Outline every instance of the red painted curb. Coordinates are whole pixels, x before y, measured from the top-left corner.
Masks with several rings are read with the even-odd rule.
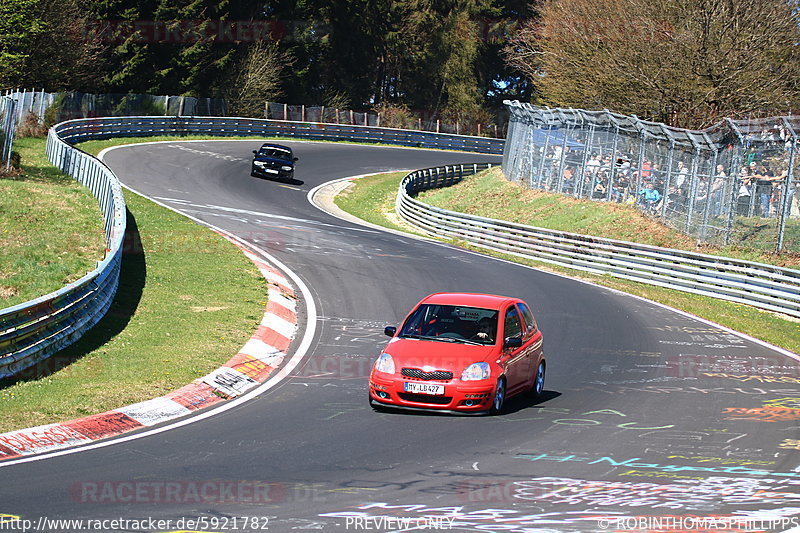
[[[64,422],[23,429],[0,434],[0,461],[61,449],[123,434],[133,430],[165,422],[238,396],[268,379],[283,360],[297,330],[296,297],[289,281],[275,268],[226,235],[218,233],[236,246],[257,266],[268,282],[270,298],[261,324],[248,342],[239,352],[214,372],[163,396],[110,411]]]

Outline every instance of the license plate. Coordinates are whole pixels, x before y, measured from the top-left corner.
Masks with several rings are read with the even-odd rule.
[[[280,172],[277,170],[266,168],[262,168],[263,171],[269,173],[273,174],[277,174]]]
[[[404,382],[404,391],[407,392],[434,395],[443,395],[445,387],[441,385],[425,383],[408,382]]]

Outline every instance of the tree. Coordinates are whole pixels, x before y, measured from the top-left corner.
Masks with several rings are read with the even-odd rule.
[[[235,76],[230,83],[230,88],[227,96],[229,109],[229,113],[235,116],[254,117],[264,118],[265,102],[279,98],[280,92],[280,82],[282,71],[288,62],[274,43],[258,42],[251,45],[246,54],[237,67]]]
[[[706,126],[725,116],[739,117],[767,108],[783,111],[800,101],[796,80],[800,74],[800,56],[796,44],[800,38],[798,13],[783,0],[549,0],[544,0],[540,8],[540,19],[523,27],[506,49],[508,62],[523,73],[535,84],[544,104],[591,108],[603,108],[686,127]]]
[[[53,91],[67,89],[71,90],[94,87],[96,67],[94,63],[99,47],[97,37],[87,25],[76,0],[3,0],[0,4],[0,86],[8,88],[37,87]]]

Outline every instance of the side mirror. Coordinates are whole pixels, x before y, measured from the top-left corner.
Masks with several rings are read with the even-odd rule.
[[[394,326],[386,326],[384,330],[384,334],[387,336],[392,337],[396,334],[397,328]]]
[[[257,150],[253,150],[252,152],[253,154],[257,154],[258,152]]]
[[[293,160],[293,162],[297,162],[299,158],[298,157],[294,157]]]
[[[504,349],[511,349],[520,348],[522,345],[522,339],[518,337],[507,337],[504,342]]]

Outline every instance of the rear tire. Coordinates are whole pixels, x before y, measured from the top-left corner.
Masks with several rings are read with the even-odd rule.
[[[533,384],[531,389],[531,393],[533,397],[537,398],[541,396],[544,390],[545,377],[546,369],[546,365],[544,361],[541,361],[538,366],[535,375],[534,373]]]

